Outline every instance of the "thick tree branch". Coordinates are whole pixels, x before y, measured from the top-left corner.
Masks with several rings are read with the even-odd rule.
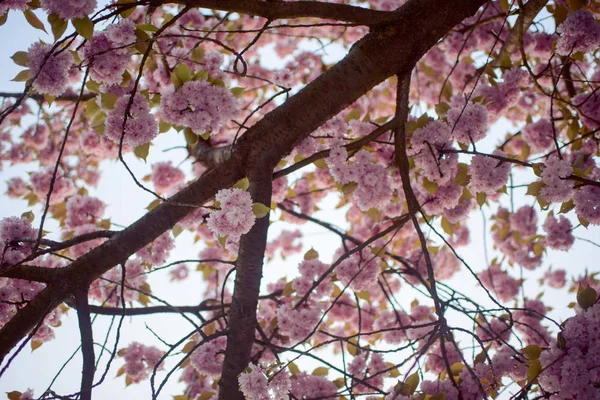
[[[314,1],[301,1],[285,2],[281,1],[271,2],[256,0],[179,0],[175,1],[164,1],[163,3],[176,3],[205,8],[258,16],[273,20],[309,17],[353,23],[360,25],[374,25],[389,22],[394,19],[394,14],[390,12],[373,10],[344,4],[329,3]]]
[[[21,309],[0,331],[0,359],[4,358],[8,353],[47,313],[73,294],[79,284],[84,283],[88,284],[114,266],[125,261],[129,256],[152,241],[198,206],[209,200],[218,190],[232,185],[247,174],[245,169],[249,162],[274,166],[283,157],[290,153],[297,144],[322,124],[347,107],[373,87],[394,74],[408,72],[424,53],[458,23],[475,12],[487,0],[466,0],[459,2],[451,0],[410,0],[396,13],[397,24],[376,29],[359,41],[345,58],[252,127],[241,137],[229,159],[217,168],[210,171],[171,198],[169,202],[162,203],[130,226],[65,268],[65,278],[49,286],[41,292],[25,307]]]
[[[90,315],[90,310],[88,300],[88,291],[86,286],[75,292],[75,301],[77,309],[78,321],[81,339],[81,348],[83,361],[82,365],[81,396],[81,400],[91,400],[92,389],[95,370],[95,360],[92,325]]]

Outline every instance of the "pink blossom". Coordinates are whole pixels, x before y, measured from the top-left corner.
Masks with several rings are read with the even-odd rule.
[[[587,185],[576,190],[574,197],[575,209],[577,215],[595,225],[600,225],[600,187],[591,185]]]
[[[0,16],[2,16],[7,13],[8,10],[16,10],[23,11],[27,9],[28,4],[32,0],[3,0],[0,4]]]
[[[553,123],[546,119],[540,119],[539,121],[526,125],[522,131],[523,138],[530,147],[533,154],[542,152],[550,148],[554,141]]]
[[[471,176],[470,187],[474,192],[482,192],[492,194],[504,186],[507,182],[510,171],[510,163],[483,155],[475,155],[472,159],[468,169]],[[505,153],[499,150],[494,150],[493,155],[505,157]]]
[[[7,191],[6,193],[8,197],[13,198],[17,198],[22,196],[27,193],[27,189],[25,181],[22,178],[16,177],[9,180],[7,184]]]
[[[69,249],[72,258],[76,259],[85,254],[89,252],[100,245],[108,239],[105,238],[99,238],[83,242],[74,246]],[[74,235],[77,236],[88,233],[99,231],[102,229],[93,224],[84,224],[76,227],[74,231]]]
[[[170,161],[165,162],[159,162],[152,165],[152,179],[155,189],[158,193],[169,193],[171,189],[185,182],[185,176],[179,168],[173,167]]]
[[[551,248],[558,250],[566,251],[570,249],[574,242],[574,238],[572,232],[572,225],[570,221],[563,216],[560,216],[560,220],[558,220],[552,215],[547,217],[546,221],[544,223],[543,227],[547,234],[544,242]]]
[[[550,287],[557,288],[561,288],[565,286],[566,280],[566,271],[561,269],[557,270],[549,271],[545,273],[543,278]]]
[[[497,294],[501,301],[506,302],[512,299],[517,295],[519,288],[518,282],[513,278],[509,276],[506,272],[501,270],[500,266],[496,265],[480,273],[479,272],[479,277],[484,285],[489,289],[493,290]]]
[[[591,129],[597,129],[600,125],[600,94],[597,90],[590,94],[581,94],[573,98],[573,103],[577,105],[577,109],[580,115],[580,118],[584,125]]]
[[[20,261],[29,255],[33,248],[33,242],[19,242],[14,240],[28,238],[33,239],[37,238],[38,233],[36,229],[32,228],[31,222],[24,218],[12,217],[8,217],[0,220],[0,265],[5,264],[11,265]]]
[[[163,353],[157,348],[153,346],[147,346],[134,341],[127,347],[121,350],[119,353],[125,359],[125,372],[129,378],[131,378],[133,383],[139,383],[147,378],[161,360]],[[159,370],[163,369],[162,364],[156,368]]]
[[[567,201],[572,198],[573,192],[573,181],[567,178],[572,174],[572,168],[570,162],[565,159],[560,159],[553,155],[548,158],[543,169],[541,177],[545,185],[540,191],[540,195],[546,200],[550,202],[562,202]]]
[[[532,236],[536,233],[537,229],[537,216],[536,212],[534,208],[530,206],[521,206],[515,213],[511,214],[509,218],[512,229],[517,231],[524,237]]]
[[[74,62],[73,57],[69,51],[65,49],[61,51],[53,50],[52,46],[36,42],[29,47],[27,55],[27,66],[29,69],[29,74],[30,78],[36,78],[33,82],[33,88],[40,93],[54,96],[58,96],[64,93],[67,88],[69,81],[69,71]]]
[[[252,199],[249,193],[237,188],[231,189],[223,189],[216,193],[215,199],[220,203],[220,210],[214,210],[210,212],[207,222],[209,230],[216,236],[231,236],[239,238],[243,234],[247,233],[252,227],[255,221],[255,217],[252,208]]]
[[[295,341],[299,341],[304,339],[315,329],[316,329],[322,314],[321,310],[314,306],[310,307],[302,307],[295,309],[285,304],[277,310],[277,314],[279,325],[279,332],[284,335],[288,336]]]
[[[122,19],[116,24],[112,24],[107,27],[106,32],[110,40],[115,44],[121,46],[130,44],[136,41],[135,30],[135,24],[131,20],[127,19]]]
[[[199,346],[192,354],[190,358],[191,364],[198,373],[210,377],[215,377],[220,376],[223,362],[225,349],[227,342],[227,337],[221,336]]]
[[[586,53],[594,50],[600,43],[600,26],[591,12],[585,9],[581,9],[569,14],[564,22],[557,27],[557,32],[561,33],[556,49],[557,53],[563,56],[567,56],[573,53],[578,52]]]
[[[165,263],[175,246],[174,241],[170,232],[166,231],[152,242],[141,249],[136,254],[137,256],[151,265],[161,265]]]
[[[453,179],[458,169],[458,156],[454,153],[444,154],[440,151],[449,148],[450,148],[451,128],[447,123],[440,121],[433,121],[428,123],[425,127],[416,129],[411,138],[411,142],[410,155],[414,156],[415,165],[422,170],[423,176],[430,180],[439,184],[443,184]]]
[[[122,81],[122,75],[130,61],[130,56],[127,49],[118,49],[119,45],[113,42],[105,32],[98,32],[93,35],[92,39],[87,42],[80,51],[81,58],[88,64],[91,78],[96,81],[108,84],[120,84]]]
[[[103,216],[105,208],[105,204],[100,200],[94,197],[75,195],[69,198],[66,205],[67,209],[67,216],[66,223],[69,228],[75,228],[75,227],[87,224],[92,224],[99,220]]]
[[[480,104],[476,103],[472,103],[461,107],[456,107],[449,109],[446,115],[449,124],[452,129],[452,136],[459,142],[467,145],[480,140],[484,138],[486,134],[488,122],[488,114],[486,109]]]
[[[337,391],[337,386],[326,377],[310,375],[304,372],[302,372],[293,378],[291,392],[295,397],[300,399],[304,398],[308,399],[313,398],[334,398]]]
[[[254,364],[249,364],[246,371],[239,374],[238,378],[240,391],[244,394],[245,398],[249,400],[269,400],[270,398],[268,391],[268,383],[267,378],[261,369],[261,368]]]
[[[162,120],[171,124],[190,128],[195,133],[199,135],[209,132],[217,133],[223,124],[237,115],[239,111],[237,101],[227,89],[220,86],[212,85],[205,81],[188,81],[175,91],[171,91],[162,95],[160,106]]]
[[[64,176],[63,170],[59,167],[56,173],[52,189],[52,193],[50,197],[50,203],[51,205],[63,202],[65,198],[73,194],[75,189],[71,179]],[[45,169],[31,174],[31,183],[34,194],[44,201],[46,200],[53,177],[54,167],[48,167]]]
[[[146,99],[142,94],[135,94],[131,107],[127,108],[130,100],[130,96],[120,97],[116,102],[114,108],[108,113],[105,124],[105,136],[116,143],[120,143],[123,132],[123,120],[126,112],[128,116],[124,131],[123,143],[133,146],[138,146],[149,142],[157,136],[158,132],[158,125],[156,119],[150,112],[150,108]]]
[[[67,20],[79,18],[83,18],[91,14],[97,6],[97,0],[40,0],[41,7],[51,14],[56,14],[61,18]]]

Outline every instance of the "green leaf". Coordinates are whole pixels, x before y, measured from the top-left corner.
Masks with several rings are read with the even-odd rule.
[[[249,181],[247,177],[246,177],[236,182],[233,186],[233,188],[237,188],[241,189],[245,191],[249,188]]]
[[[572,210],[575,206],[573,199],[570,200],[561,204],[561,207],[559,213],[566,213]]]
[[[433,195],[434,194],[438,191],[438,185],[434,182],[431,181],[424,177],[423,180],[423,186],[429,193]]]
[[[27,67],[28,58],[27,53],[28,52],[22,51],[16,51],[11,58],[15,63],[16,64],[23,67]]]
[[[597,298],[597,293],[595,289],[591,287],[582,288],[580,285],[577,296],[577,302],[581,308],[586,309],[592,306],[596,302]]]
[[[190,128],[185,128],[184,131],[185,140],[189,147],[193,148],[198,142],[199,140],[199,136],[194,133]]]
[[[35,28],[44,31],[46,34],[47,32],[42,21],[35,15],[31,9],[26,9],[23,13],[27,21],[31,26]]]
[[[150,146],[150,142],[143,144],[134,148],[134,153],[138,158],[143,159],[145,163],[148,156]]]
[[[18,82],[22,82],[27,81],[30,77],[30,70],[28,69],[24,70],[23,70],[16,75],[12,80],[13,81]]]
[[[227,236],[220,236],[219,234],[218,239],[218,241],[222,247],[223,248],[225,249],[227,240]]]
[[[101,104],[102,108],[111,110],[112,109],[113,109],[118,98],[117,94],[111,93],[101,93]]]
[[[193,76],[191,69],[184,63],[180,63],[176,68],[175,70],[175,74],[178,79],[183,83],[187,82],[192,80]]]
[[[21,214],[21,218],[24,219],[25,219],[30,222],[34,222],[33,221],[35,218],[35,216],[33,212],[32,211],[28,211]]]
[[[420,380],[418,373],[417,371],[406,378],[404,385],[399,393],[405,396],[410,396],[415,392],[417,387],[418,387]]]
[[[48,21],[50,25],[55,41],[58,41],[66,31],[68,25],[67,21],[61,18],[55,14],[50,14],[48,17]]]
[[[358,185],[358,183],[354,182],[349,182],[351,183],[344,184],[341,189],[342,193],[346,195],[350,195],[351,194],[357,189]]]
[[[4,15],[0,16],[0,26],[4,25],[6,23],[8,15],[8,13],[7,11]]]
[[[329,368],[325,367],[317,367],[316,370],[315,368],[311,374],[311,375],[316,376],[327,376],[329,371]]]
[[[319,255],[319,253],[315,250],[312,248],[306,252],[304,256],[304,260],[311,260],[318,259]]]
[[[589,226],[589,221],[584,218],[583,218],[579,216],[577,216],[578,220],[579,220],[580,224],[586,228]]]
[[[94,23],[87,17],[73,19],[71,22],[75,29],[77,33],[86,39],[91,41],[94,31]]]
[[[529,365],[528,369],[527,370],[527,382],[529,383],[534,382],[537,378],[542,369],[541,364],[539,360],[532,360]]]
[[[526,194],[528,195],[537,196],[539,193],[542,187],[546,186],[545,185],[542,181],[535,181],[528,185],[528,188]]]
[[[348,122],[355,119],[359,119],[361,114],[360,109],[361,108],[354,108],[346,115],[345,120],[347,122]]]
[[[230,89],[231,94],[236,98],[237,98],[241,97],[245,90],[245,88],[243,87],[235,87]]]
[[[252,206],[253,212],[257,219],[258,218],[262,218],[268,215],[270,208],[265,205],[261,203],[254,203]]]
[[[180,225],[176,224],[172,229],[173,236],[176,237],[180,235],[183,231],[184,230]]]
[[[441,117],[442,116],[446,115],[447,111],[451,108],[449,104],[445,102],[442,102],[436,105],[435,106],[435,110],[437,115]]]
[[[161,120],[159,120],[159,133],[164,133],[170,130],[171,129],[171,125]],[[197,135],[193,135],[196,136],[197,139]]]
[[[533,166],[533,170],[535,175],[539,177],[541,177],[543,170],[544,164],[542,163],[534,163]]]
[[[159,28],[151,24],[140,24],[135,27],[138,29],[149,32],[154,32],[158,31]]]
[[[481,208],[485,203],[487,198],[487,194],[484,192],[478,192],[476,197],[477,203]]]
[[[529,345],[527,346],[521,350],[521,353],[529,360],[536,360],[540,358],[541,352],[542,351],[540,347],[536,345]]]

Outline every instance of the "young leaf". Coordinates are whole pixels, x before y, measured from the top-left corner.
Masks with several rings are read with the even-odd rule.
[[[77,33],[86,39],[91,41],[94,31],[94,24],[88,17],[83,18],[76,18],[71,21]]]
[[[249,182],[248,178],[245,177],[237,182],[233,185],[233,188],[237,188],[241,189],[245,191],[249,188]]]
[[[62,36],[66,30],[68,25],[67,21],[59,17],[55,14],[50,14],[48,17],[48,21],[51,27],[52,33],[53,33],[54,41],[58,41]]]
[[[16,64],[20,66],[25,67],[27,66],[28,59],[27,52],[23,51],[16,51],[11,58],[15,63]]]
[[[252,206],[253,212],[257,219],[258,218],[262,218],[268,215],[270,208],[265,205],[261,203],[254,203]]]
[[[18,82],[22,82],[27,81],[30,77],[30,71],[31,70],[27,69],[19,72],[12,80],[13,81]]]
[[[44,26],[43,22],[35,15],[31,9],[26,9],[23,13],[27,21],[31,26],[35,28],[43,31],[47,33]]]
[[[134,154],[139,158],[143,160],[146,162],[147,157],[149,153],[150,143],[150,142],[143,144],[134,148]]]

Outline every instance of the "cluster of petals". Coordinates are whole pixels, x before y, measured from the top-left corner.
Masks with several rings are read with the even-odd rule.
[[[159,363],[164,353],[154,346],[147,346],[134,341],[127,347],[121,350],[119,354],[124,357],[125,363],[125,373],[131,379],[133,383],[138,383],[148,378],[149,375]],[[162,365],[161,365],[156,369],[162,369]]]
[[[327,377],[321,376],[310,375],[305,372],[296,375],[293,380],[291,392],[296,398],[300,399],[305,398],[305,399],[318,398],[334,398],[338,389],[336,385],[332,382]]]
[[[216,236],[223,236],[239,237],[249,231],[255,223],[255,217],[252,207],[252,199],[249,193],[239,188],[219,190],[214,198],[220,203],[220,209],[211,211],[208,218],[207,223],[209,229]]]
[[[522,130],[523,138],[532,150],[532,153],[540,153],[550,148],[553,143],[554,137],[554,131],[553,124],[547,119],[543,118],[536,122],[526,125]]]
[[[141,259],[130,259],[125,264],[125,280],[123,283],[123,270],[121,266],[117,266],[106,272],[101,278],[94,281],[90,287],[89,296],[101,303],[113,306],[121,306],[121,301],[130,302],[137,301],[144,285],[146,284],[147,278]],[[123,291],[123,298],[121,298],[121,283],[127,287]]]
[[[135,24],[131,20],[127,19],[122,19],[116,24],[112,24],[108,26],[106,32],[109,38],[113,43],[121,46],[128,45],[136,41],[135,30]]]
[[[507,182],[510,171],[510,163],[482,154],[478,154],[473,157],[468,168],[469,174],[471,175],[470,188],[476,192],[483,192],[488,194],[492,194],[503,187]],[[492,154],[503,158],[506,154],[499,150],[495,150]]]
[[[214,377],[220,376],[223,362],[225,349],[227,343],[227,339],[225,336],[221,336],[199,346],[192,354],[190,358],[190,362],[196,372],[205,376]]]
[[[302,232],[299,230],[283,230],[278,237],[271,241],[267,243],[267,245],[265,253],[268,258],[273,258],[275,254],[276,250],[280,250],[282,259],[284,259],[288,256],[295,254],[301,251],[303,246],[299,240],[302,236]]]
[[[79,18],[83,18],[91,14],[97,6],[97,0],[40,0],[40,4],[44,10],[48,11],[48,14],[56,14],[61,18],[67,20]]]
[[[454,107],[449,110],[446,115],[449,124],[452,128],[452,135],[458,142],[469,145],[472,142],[476,142],[484,138],[486,134],[488,125],[488,113],[484,106],[478,103],[470,103],[462,107]]]
[[[282,399],[288,397],[292,384],[288,373],[284,370],[279,371],[269,382],[262,368],[254,364],[249,364],[246,370],[240,374],[238,378],[240,390],[248,400],[259,400]]]
[[[138,251],[136,254],[140,258],[151,265],[161,265],[165,263],[169,256],[171,251],[176,247],[172,236],[170,232],[167,231],[162,234],[155,240]]]
[[[2,16],[8,12],[8,10],[15,10],[24,11],[28,6],[28,2],[29,4],[31,0],[3,0],[0,4],[0,16]]]
[[[569,161],[565,159],[561,159],[553,155],[548,158],[546,162],[541,176],[542,180],[545,185],[540,191],[542,198],[550,202],[565,202],[572,198],[573,192],[573,181],[568,179],[572,172],[572,167]]]
[[[159,162],[152,165],[152,182],[157,193],[168,193],[175,187],[185,182],[185,175],[179,168],[173,167],[171,161]]]
[[[284,335],[289,336],[291,340],[298,341],[303,340],[313,332],[313,330],[317,328],[323,312],[316,306],[310,306],[294,308],[286,304],[277,309],[277,314],[279,325],[279,332]]]
[[[576,191],[574,196],[575,210],[577,215],[595,225],[600,225],[600,187],[592,185],[587,185],[580,188]]]
[[[593,50],[600,45],[600,26],[591,12],[587,10],[581,9],[569,14],[564,22],[557,27],[557,32],[562,34],[557,44],[556,51],[559,55],[566,56],[576,52],[580,52],[585,53]]]
[[[328,269],[328,265],[321,262],[317,259],[311,260],[304,260],[299,266],[300,277],[293,280],[293,288],[299,296],[303,296],[308,292],[320,277],[326,273]],[[315,294],[318,297],[322,297],[327,296],[331,293],[332,287],[328,280],[324,280],[316,287]]]
[[[121,44],[113,42],[106,32],[96,32],[93,36],[80,50],[80,56],[89,66],[90,77],[97,82],[102,82],[108,84],[120,84],[122,81],[122,75],[130,61],[130,55],[128,49],[122,48]]]
[[[235,98],[226,88],[203,81],[188,81],[175,91],[171,91],[162,95],[160,105],[161,119],[168,123],[189,128],[195,133],[201,135],[207,132],[218,132],[223,124],[237,115],[239,111],[239,107]]]
[[[583,400],[600,398],[597,387],[600,382],[600,372],[597,367],[597,362],[600,357],[600,303],[596,303],[582,312],[566,320],[562,334],[564,346],[553,340],[549,348],[543,351],[540,356],[542,370],[538,378],[540,386],[546,393],[554,394],[552,398],[561,399],[570,399]]]
[[[441,151],[451,148],[450,140],[451,138],[451,127],[445,122],[436,120],[430,122],[424,127],[415,130],[411,138],[411,146],[409,155],[414,156],[415,165],[422,170],[423,176],[430,180],[439,184],[444,184],[453,179],[457,171],[458,165],[458,158],[455,153],[445,154]]]
[[[368,290],[377,285],[377,279],[381,270],[376,257],[365,250],[360,255],[358,252],[351,255],[339,263],[335,269],[337,277],[345,286],[349,286],[352,290],[357,291]]]
[[[584,125],[591,129],[597,129],[600,125],[600,95],[597,90],[589,94],[582,94],[578,95],[573,98],[573,103],[577,105],[577,108],[580,115],[580,118]]]
[[[518,293],[520,287],[518,282],[499,267],[499,265],[494,265],[479,274],[479,277],[484,286],[495,292],[501,301],[506,302],[514,298]]]
[[[48,167],[42,170],[31,174],[31,183],[34,194],[41,199],[46,199],[52,183],[53,177],[54,176],[54,181],[52,187],[52,191],[49,202],[51,205],[63,202],[65,198],[73,194],[75,190],[72,180],[64,175],[62,168],[58,167],[55,177],[54,174],[54,167]]]
[[[123,143],[132,146],[138,146],[149,142],[158,135],[158,125],[156,119],[150,112],[150,108],[147,99],[142,94],[135,94],[129,108],[130,96],[126,96],[118,98],[113,109],[109,111],[105,123],[105,136],[116,143],[121,143],[121,138],[124,131]],[[123,130],[124,115],[127,115],[127,119],[124,130]]]
[[[27,66],[29,69],[29,74],[30,78],[35,78],[33,82],[33,87],[37,92],[54,96],[58,96],[64,93],[68,86],[69,80],[69,69],[73,66],[74,60],[72,55],[68,50],[58,51],[54,50],[52,46],[36,42],[29,47],[27,54]]]
[[[570,249],[574,242],[574,237],[572,233],[572,224],[568,219],[561,215],[559,219],[551,215],[546,218],[543,227],[547,234],[544,242],[549,247],[558,250],[566,251]]]
[[[70,228],[74,228],[82,225],[95,223],[104,215],[105,205],[100,199],[86,195],[76,195],[69,197],[66,204],[67,212],[66,225]]]
[[[17,217],[7,217],[0,220],[0,265],[5,264],[11,265],[20,261],[30,254],[34,244],[30,242],[20,242],[16,240],[28,238],[32,239],[37,238],[37,230],[32,227],[30,221],[26,219]]]

